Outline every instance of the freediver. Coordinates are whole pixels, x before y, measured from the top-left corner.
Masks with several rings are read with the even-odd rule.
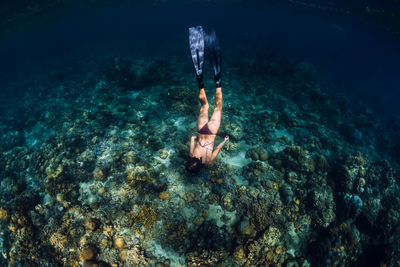
[[[190,142],[190,156],[186,165],[186,169],[191,172],[198,172],[203,166],[212,164],[218,155],[224,144],[229,140],[228,136],[214,149],[214,142],[220,126],[222,115],[222,99],[221,76],[221,53],[214,29],[209,33],[205,33],[201,25],[189,28],[189,41],[193,64],[196,73],[196,77],[199,89],[199,98],[201,105],[200,113],[198,117],[197,124],[198,137],[192,135]],[[214,70],[214,80],[216,88],[215,104],[213,113],[209,121],[208,113],[209,106],[204,87],[203,76],[205,47],[208,54]]]

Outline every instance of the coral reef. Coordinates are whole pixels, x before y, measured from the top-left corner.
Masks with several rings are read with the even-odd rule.
[[[399,152],[391,146],[398,147],[398,136],[386,131],[382,120],[371,111],[328,89],[317,77],[315,67],[305,62],[295,64],[272,57],[226,63],[224,82],[224,116],[217,142],[227,135],[231,137],[214,165],[195,175],[185,172],[184,163],[188,156],[190,136],[196,132],[197,94],[192,73],[179,65],[179,60],[112,59],[78,78],[58,76],[51,88],[42,88],[46,93],[26,97],[23,105],[7,112],[26,118],[18,123],[9,121],[4,115],[0,119],[0,174],[0,237],[1,265],[22,266],[313,266],[364,266],[369,263],[393,266],[399,261],[400,247]],[[206,81],[207,92],[212,107],[210,84]]]

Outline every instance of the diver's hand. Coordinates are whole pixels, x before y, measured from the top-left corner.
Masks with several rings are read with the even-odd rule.
[[[191,140],[195,140],[197,137],[198,136],[193,136],[192,135]]]
[[[229,140],[229,136],[225,136],[224,141],[225,142],[227,142]]]

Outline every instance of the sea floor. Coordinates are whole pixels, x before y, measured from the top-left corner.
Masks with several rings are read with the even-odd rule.
[[[196,175],[185,170],[191,136],[196,134],[196,121],[200,106],[195,78],[188,57],[172,57],[155,59],[131,58],[111,58],[85,72],[72,69],[59,70],[45,83],[36,83],[20,97],[18,104],[2,106],[0,121],[0,265],[23,266],[323,266],[349,265],[372,263],[394,266],[400,261],[400,201],[399,196],[400,120],[389,127],[379,116],[359,102],[337,93],[332,85],[320,79],[317,70],[307,62],[292,63],[275,57],[243,58],[228,57],[224,62],[223,83],[223,120],[216,140],[217,144],[227,135],[231,138],[221,152],[215,164]],[[205,74],[207,95],[212,111],[215,91],[210,71]]]

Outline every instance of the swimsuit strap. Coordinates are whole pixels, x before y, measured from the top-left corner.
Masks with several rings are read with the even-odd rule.
[[[210,145],[214,143],[213,141],[204,143],[205,144],[201,144],[199,140],[198,143],[199,145],[207,150],[213,150],[208,148],[205,146]]]
[[[206,146],[214,143],[213,141],[211,142],[207,142],[203,144],[200,143],[200,141],[198,141],[198,144],[202,147],[206,149],[206,162],[208,158],[208,151],[211,151],[212,153],[213,150],[209,148],[206,147]]]

